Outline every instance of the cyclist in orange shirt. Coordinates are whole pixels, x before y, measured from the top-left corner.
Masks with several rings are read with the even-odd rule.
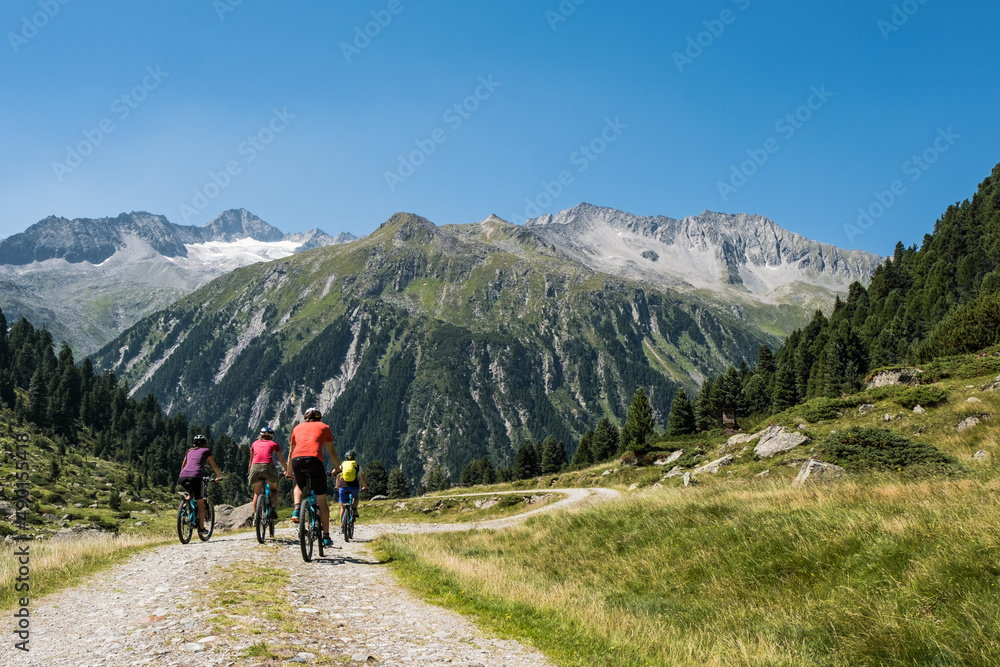
[[[320,421],[321,414],[317,407],[307,409],[304,415],[305,421],[297,425],[291,433],[288,460],[290,464],[285,476],[295,480],[296,485],[293,492],[295,506],[292,517],[294,524],[299,522],[299,506],[307,478],[311,478],[311,485],[319,503],[324,547],[332,546],[329,530],[329,508],[327,496],[327,483],[322,450],[325,448],[334,466],[333,474],[340,472],[340,462],[335,450],[333,436],[328,426]]]

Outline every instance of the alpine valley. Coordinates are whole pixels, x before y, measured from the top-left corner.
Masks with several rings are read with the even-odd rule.
[[[661,424],[678,389],[693,390],[703,378],[755,359],[762,343],[777,349],[782,336],[806,324],[817,307],[828,305],[854,281],[866,282],[883,259],[864,252],[842,250],[797,236],[758,216],[708,213],[680,220],[645,217],[583,204],[519,227],[492,216],[479,223],[438,226],[414,214],[398,213],[365,238],[234,269],[132,326],[94,355],[95,365],[115,371],[128,382],[135,397],[153,394],[165,408],[243,440],[263,423],[271,423],[283,439],[307,406],[318,404],[341,446],[357,448],[360,458],[402,467],[408,479],[419,481],[432,466],[444,464],[454,479],[469,461],[486,456],[498,463],[509,463],[522,440],[552,437],[570,444],[605,415],[622,421],[635,388],[643,387]]]
[[[238,267],[284,257],[313,248],[353,240],[355,236],[343,233],[333,238],[316,228],[306,233],[286,234],[243,209],[226,211],[203,227],[175,225],[161,216],[137,211],[112,218],[70,220],[51,215],[22,232],[0,241],[0,306],[11,319],[23,316],[36,325],[47,327],[57,341],[65,339],[78,354],[90,354],[145,315],[165,307],[213,279]]]

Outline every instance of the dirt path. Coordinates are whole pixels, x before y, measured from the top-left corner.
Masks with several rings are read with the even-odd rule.
[[[16,651],[11,640],[0,646],[0,665],[107,667],[123,665],[192,666],[262,665],[288,661],[313,664],[409,666],[416,665],[543,667],[552,664],[541,654],[514,641],[489,638],[472,623],[456,613],[422,602],[400,587],[390,572],[373,558],[366,544],[380,534],[501,528],[525,520],[528,516],[619,496],[609,489],[559,489],[567,498],[523,515],[473,524],[357,525],[356,540],[346,545],[338,538],[326,558],[304,564],[291,528],[277,532],[278,539],[261,547],[250,533],[214,537],[209,543],[175,544],[146,551],[76,587],[39,600],[31,607],[31,652]],[[241,586],[242,573],[257,573],[269,567],[275,581],[262,584],[265,589],[284,578],[288,584],[276,589],[266,604],[256,604],[242,615],[223,599],[261,591],[261,582]],[[218,581],[232,581],[232,590],[218,590]]]

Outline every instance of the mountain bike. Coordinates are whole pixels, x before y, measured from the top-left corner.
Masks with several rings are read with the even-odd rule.
[[[311,562],[314,544],[318,543],[319,557],[323,558],[324,552],[322,528],[320,510],[317,497],[313,491],[311,481],[311,475],[307,475],[307,482],[302,494],[302,498],[299,508],[299,515],[300,519],[298,533],[302,556],[305,562]]]
[[[270,484],[265,480],[263,483],[263,490],[258,496],[257,502],[254,515],[254,521],[257,541],[261,544],[265,544],[265,539],[268,531],[271,538],[273,539],[274,535],[276,515],[276,510],[272,505],[270,499]]]
[[[354,528],[357,516],[354,506],[354,492],[348,491],[348,502],[345,506],[342,518],[342,532],[345,542],[349,542],[353,538],[354,532]]]
[[[196,500],[186,491],[178,492],[182,497],[178,508],[177,521],[177,532],[181,543],[186,544],[190,542],[193,532],[197,530],[198,524]],[[214,506],[206,496],[204,500],[204,521],[206,528],[205,533],[199,532],[199,538],[203,541],[208,541],[214,532],[215,517]],[[217,480],[207,477],[202,481],[206,485]]]

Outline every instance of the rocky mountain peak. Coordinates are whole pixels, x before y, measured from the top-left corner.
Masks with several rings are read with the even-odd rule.
[[[285,234],[279,230],[245,209],[241,208],[226,210],[203,227],[210,240],[229,242],[245,238],[252,238],[259,241],[272,242],[283,240]]]

